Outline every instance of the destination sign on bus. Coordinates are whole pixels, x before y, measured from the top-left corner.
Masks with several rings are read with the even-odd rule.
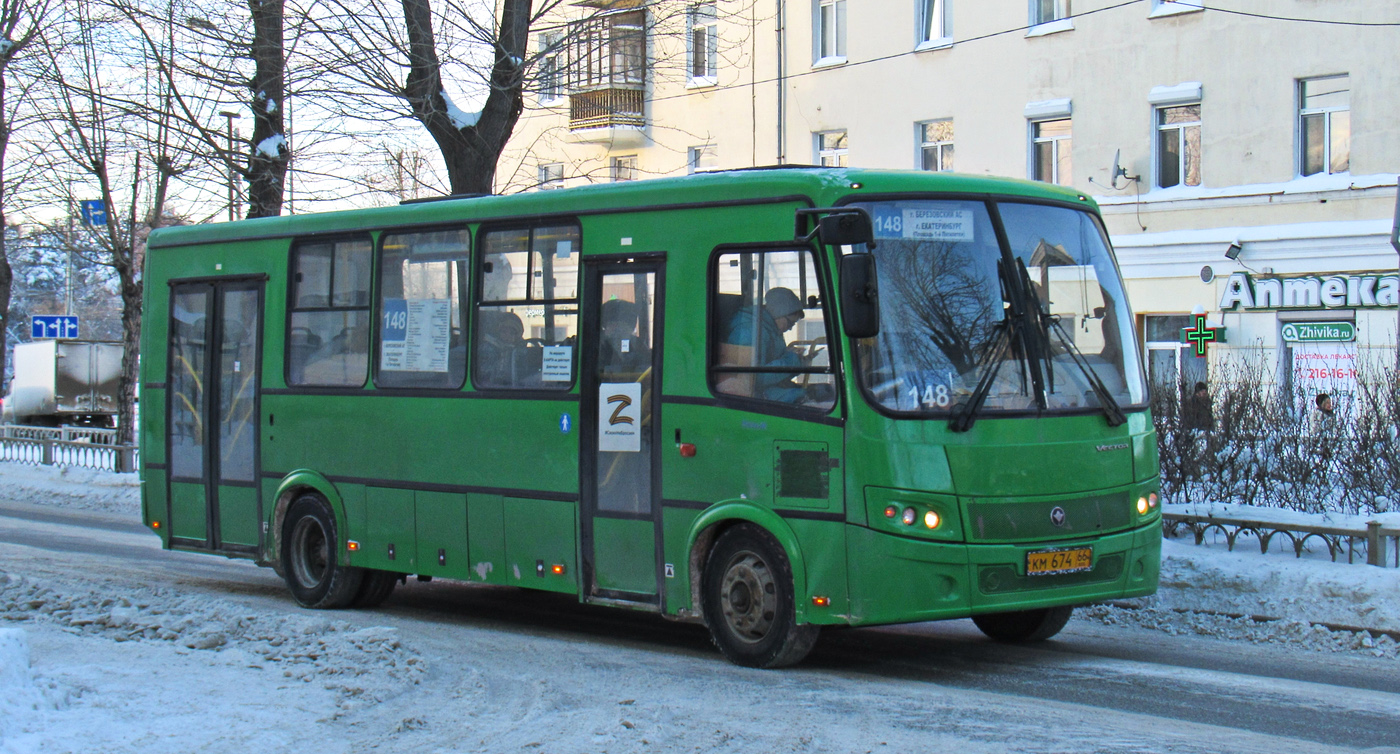
[[[972,210],[941,207],[882,204],[876,206],[873,222],[877,238],[935,241],[970,242],[975,241],[974,214]]]

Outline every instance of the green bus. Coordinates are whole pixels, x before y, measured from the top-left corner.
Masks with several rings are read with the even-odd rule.
[[[821,626],[860,626],[968,617],[997,641],[1041,641],[1061,630],[1076,605],[1154,593],[1160,565],[1159,462],[1131,309],[1097,208],[1087,196],[1049,184],[938,173],[788,167],[742,170],[502,196],[452,197],[382,208],[159,229],[150,236],[146,266],[141,391],[143,517],[167,548],[249,558],[278,570],[298,603],[309,608],[374,607],[410,575],[553,591],[705,625],[728,660],[761,668],[794,664],[810,652]]]

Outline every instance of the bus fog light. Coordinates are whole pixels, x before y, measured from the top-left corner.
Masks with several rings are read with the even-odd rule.
[[[924,524],[929,529],[935,529],[941,524],[941,518],[935,511],[927,511],[924,516]]]
[[[1153,508],[1157,507],[1159,499],[1157,494],[1154,492],[1148,494],[1147,498],[1149,507]]]
[[[1137,512],[1141,515],[1146,513],[1149,507],[1147,497],[1140,497],[1137,501],[1136,506]]]
[[[905,508],[902,517],[902,523],[906,525],[913,525],[917,519],[916,511],[912,508]]]
[[[885,508],[884,515],[888,518],[895,518],[898,514],[898,509],[895,505],[890,505]]]

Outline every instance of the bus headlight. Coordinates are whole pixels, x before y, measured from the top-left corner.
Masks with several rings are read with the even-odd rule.
[[[1157,493],[1152,492],[1147,495],[1148,504],[1149,508],[1156,508],[1158,504],[1159,499]]]
[[[936,512],[929,510],[924,515],[924,524],[929,529],[935,529],[941,524],[941,518]]]
[[[904,509],[902,516],[902,521],[904,525],[911,526],[916,522],[917,518],[916,512],[912,506]]]
[[[1149,502],[1147,497],[1139,497],[1136,504],[1136,509],[1139,515],[1145,515],[1149,508]]]

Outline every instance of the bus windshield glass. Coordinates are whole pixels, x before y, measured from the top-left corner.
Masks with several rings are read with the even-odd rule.
[[[881,327],[878,336],[857,341],[858,374],[867,397],[886,411],[943,415],[969,402],[984,374],[994,374],[980,409],[983,413],[1104,409],[1101,391],[1120,407],[1144,404],[1146,393],[1121,280],[1100,225],[1090,213],[1061,206],[1006,201],[913,200],[862,203],[875,224]],[[1017,310],[1031,312],[1027,327],[1010,327],[1007,321]],[[997,347],[1008,331],[1018,334],[1002,347]],[[1043,397],[1037,395],[1036,380],[1044,384]]]

